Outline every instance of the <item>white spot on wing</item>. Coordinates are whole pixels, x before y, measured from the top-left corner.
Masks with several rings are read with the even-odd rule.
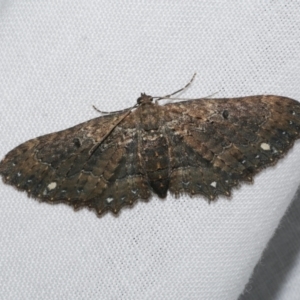
[[[271,149],[269,144],[265,143],[261,143],[260,147],[264,150],[267,151]]]
[[[56,188],[57,184],[56,182],[50,182],[52,183],[48,184],[47,189],[48,187],[49,192],[50,191]]]
[[[213,183],[212,181],[210,185],[215,188],[216,188],[217,184],[217,182],[214,181]]]
[[[106,199],[107,203],[111,203],[114,199],[111,197],[109,197]]]

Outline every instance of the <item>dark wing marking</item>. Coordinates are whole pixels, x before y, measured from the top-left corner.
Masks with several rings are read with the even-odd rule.
[[[94,119],[65,130],[43,136],[27,141],[9,152],[0,163],[0,172],[5,182],[27,192],[31,196],[47,202],[64,202],[76,208],[86,206],[95,210],[99,215],[108,210],[116,213],[125,205],[131,205],[138,199],[149,199],[152,190],[161,196],[165,196],[168,187],[175,195],[185,192],[190,195],[201,194],[211,200],[220,194],[229,196],[232,188],[243,181],[251,181],[253,176],[263,168],[273,164],[288,151],[299,136],[300,126],[300,104],[296,101],[285,97],[273,96],[252,96],[243,98],[223,99],[201,99],[169,104],[154,107],[152,103],[141,104],[135,111],[126,111]]]
[[[123,205],[130,205],[139,198],[146,199],[150,196],[146,180],[137,158],[137,137],[131,127],[121,125],[127,112],[97,118],[62,131],[42,136],[28,141],[20,145],[8,153],[0,164],[0,173],[3,177],[4,182],[15,186],[20,190],[25,190],[29,196],[48,202],[64,202],[75,207],[87,206],[96,210],[98,215],[107,210],[117,213]]]
[[[250,97],[226,99],[203,99],[167,104],[163,107],[166,121],[165,129],[169,134],[169,141],[172,145],[170,184],[170,191],[176,195],[186,191],[189,195],[201,194],[212,200],[219,194],[230,195],[230,190],[241,181],[251,181],[253,176],[263,168],[273,164],[288,151],[299,136],[300,124],[300,103],[289,98],[276,96],[250,96]]]

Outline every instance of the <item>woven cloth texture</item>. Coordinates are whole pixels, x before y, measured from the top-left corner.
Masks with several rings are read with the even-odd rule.
[[[61,130],[100,115],[92,108],[92,104],[105,111],[113,111],[133,106],[141,91],[156,96],[168,94],[184,86],[196,71],[198,75],[193,84],[181,97],[200,98],[219,92],[215,97],[233,97],[262,94],[282,95],[300,100],[300,2],[294,1],[123,1],[38,1],[0,1],[0,157],[22,142],[40,135]],[[118,217],[108,214],[98,219],[94,213],[84,209],[76,213],[67,205],[51,205],[38,202],[0,182],[0,299],[263,299],[298,299],[300,274],[299,241],[300,221],[299,194],[295,196],[300,180],[300,143],[296,142],[294,148],[275,166],[265,170],[255,177],[254,184],[246,184],[234,191],[230,200],[222,197],[211,205],[201,197],[190,198],[186,195],[176,199],[170,195],[164,201],[154,196],[148,203],[139,202],[132,208],[123,209]]]

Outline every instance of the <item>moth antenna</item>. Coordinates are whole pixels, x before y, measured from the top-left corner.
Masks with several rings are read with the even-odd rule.
[[[160,97],[162,98],[155,100],[157,101],[166,99],[177,100],[185,101],[192,100],[206,99],[211,98],[220,92],[222,90],[219,90],[219,91],[204,97],[198,98],[176,98],[178,97],[174,98],[168,98]]]
[[[174,95],[184,91],[191,85],[195,78],[197,74],[196,72],[195,72],[192,77],[190,81],[182,88],[168,95],[166,95],[162,97],[152,97],[154,98],[158,98],[155,101],[155,103],[158,103],[156,102],[162,99],[167,99]]]
[[[99,110],[96,106],[92,105],[93,108],[98,112],[102,114],[107,115],[121,113],[125,112],[134,108],[135,108],[135,105],[129,108],[123,109],[125,110],[113,111],[110,112],[104,111]]]
[[[218,91],[203,98],[211,98],[219,93],[221,90]]]
[[[106,114],[109,112],[105,112],[100,110],[94,105],[91,106],[95,109],[93,110],[95,110],[100,113],[102,114]]]

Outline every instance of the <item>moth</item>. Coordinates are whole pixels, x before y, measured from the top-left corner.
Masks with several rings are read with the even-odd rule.
[[[177,197],[184,193],[191,196],[200,195],[211,201],[222,195],[229,197],[233,188],[246,181],[252,181],[253,176],[264,168],[275,164],[292,147],[295,140],[299,138],[300,120],[300,104],[295,100],[285,97],[270,95],[263,95],[234,98],[204,98],[187,100],[160,105],[158,100],[167,99],[186,88],[191,82],[182,89],[172,94],[162,97],[153,97],[142,93],[134,107],[95,118],[68,129],[31,139],[10,151],[0,163],[0,173],[5,183],[12,185],[18,189],[27,192],[28,196],[52,203],[63,202],[76,208],[87,207],[94,210],[100,215],[107,211],[117,214],[124,205],[131,205],[139,199],[148,200],[153,192],[162,198],[166,197],[168,190]]]

